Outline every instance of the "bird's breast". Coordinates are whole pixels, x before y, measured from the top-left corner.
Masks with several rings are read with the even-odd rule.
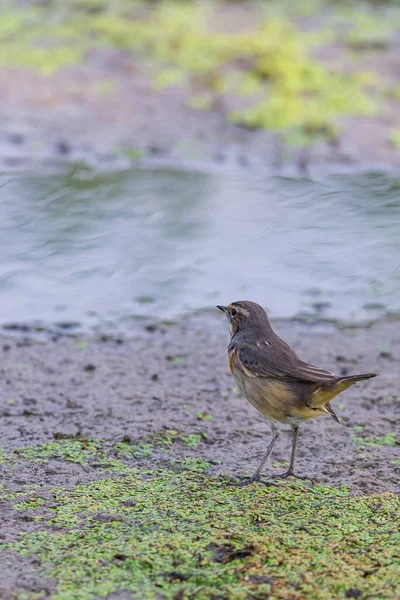
[[[229,347],[228,351],[229,363],[230,370],[233,376],[235,373],[235,366],[237,355],[237,351],[235,347]]]

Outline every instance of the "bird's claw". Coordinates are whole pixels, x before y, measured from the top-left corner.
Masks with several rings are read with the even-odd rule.
[[[290,477],[296,478],[296,479],[313,481],[309,476],[304,476],[295,474],[293,470],[288,469],[287,471],[281,474],[271,475],[270,474],[270,478],[277,479],[284,479]]]

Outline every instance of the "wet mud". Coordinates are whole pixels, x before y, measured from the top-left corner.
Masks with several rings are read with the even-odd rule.
[[[2,399],[1,440],[6,452],[24,446],[38,445],[57,439],[86,438],[116,442],[126,437],[135,441],[164,430],[174,430],[183,435],[204,434],[204,438],[196,447],[171,445],[172,454],[204,457],[219,462],[214,468],[215,473],[244,474],[255,466],[268,440],[269,430],[264,418],[238,394],[226,363],[228,337],[225,320],[202,315],[178,324],[135,325],[135,329],[126,336],[80,337],[55,336],[46,340],[2,336],[1,392]],[[342,374],[377,370],[379,377],[356,385],[334,400],[334,407],[342,422],[341,426],[328,416],[306,423],[300,430],[297,470],[319,481],[350,484],[354,492],[371,492],[396,491],[399,476],[391,462],[400,448],[384,440],[386,435],[396,433],[400,408],[399,383],[400,336],[397,323],[382,322],[366,328],[327,331],[315,330],[311,325],[283,322],[276,327],[280,334],[287,339],[304,359]],[[282,434],[272,462],[289,460],[290,435]],[[277,471],[269,464],[266,471]]]

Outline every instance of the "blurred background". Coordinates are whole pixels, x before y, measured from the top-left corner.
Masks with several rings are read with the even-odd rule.
[[[9,330],[27,323],[58,324],[60,328],[117,326],[139,316],[174,320],[192,311],[242,299],[254,299],[270,310],[272,317],[357,323],[400,313],[400,2],[273,1],[187,2],[125,0],[1,1],[0,38],[0,323]]]

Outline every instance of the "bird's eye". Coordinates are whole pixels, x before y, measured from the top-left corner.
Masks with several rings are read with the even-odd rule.
[[[237,315],[237,310],[233,308],[232,310],[231,308],[231,316],[233,317]]]

